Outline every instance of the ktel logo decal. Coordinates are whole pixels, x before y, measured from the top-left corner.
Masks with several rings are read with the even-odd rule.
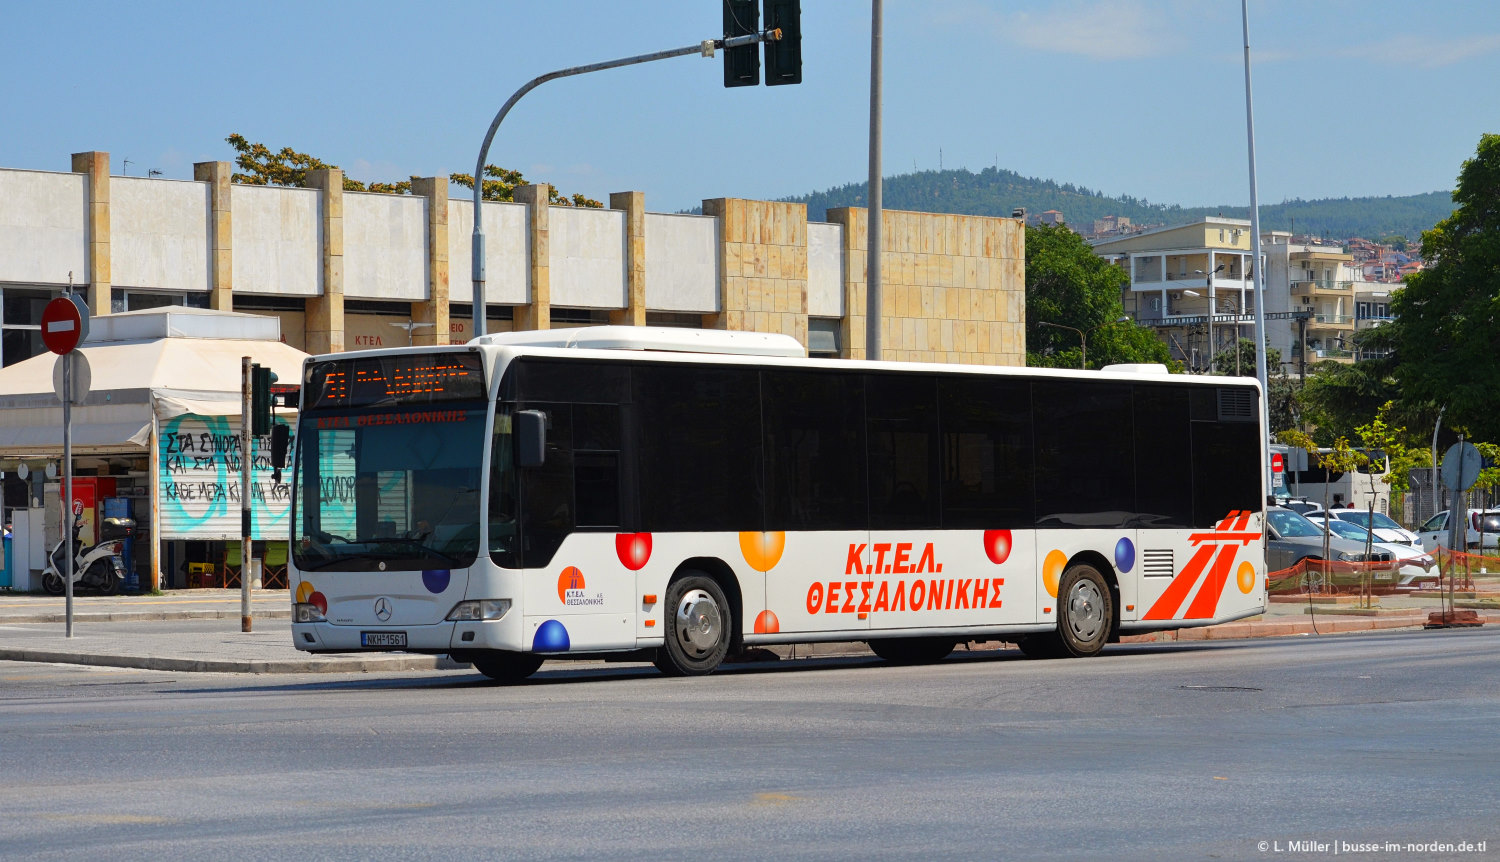
[[[573,566],[568,566],[560,573],[557,584],[559,598],[565,606],[571,607],[586,606],[599,606],[604,604],[603,592],[596,592],[592,597],[585,594],[586,583],[581,570]]]

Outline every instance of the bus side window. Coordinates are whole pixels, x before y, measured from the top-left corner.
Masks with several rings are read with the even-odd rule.
[[[623,527],[621,512],[620,440],[621,436],[620,408],[612,404],[574,404],[573,409],[574,483],[578,527]]]
[[[1171,527],[1184,528],[1193,526],[1193,482],[1182,472],[1181,465],[1190,459],[1191,445],[1188,392],[1179,386],[1135,385],[1133,409],[1135,434],[1136,528]]]
[[[634,496],[639,499],[639,529],[653,532],[762,530],[761,410],[758,374],[754,368],[640,362],[632,368],[633,402],[632,452],[635,460]]]
[[[767,485],[767,530],[860,530],[868,528],[863,385],[860,377],[847,374],[773,368],[762,371]]]
[[[938,415],[936,378],[924,375],[871,374],[865,377],[870,493],[870,529],[938,529],[941,523],[938,491]]]
[[[942,525],[944,529],[1032,529],[1034,517],[1034,476],[1031,413],[1031,385],[1028,381],[964,375],[940,378],[938,390],[941,430],[940,470],[942,498]]]
[[[1036,473],[1037,527],[1122,527],[1134,521],[1136,507],[1135,490],[1132,393],[1128,383],[1039,380],[1033,384]]]

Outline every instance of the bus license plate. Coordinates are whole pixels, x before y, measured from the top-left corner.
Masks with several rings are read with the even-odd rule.
[[[403,632],[361,632],[362,647],[407,647],[407,634]]]

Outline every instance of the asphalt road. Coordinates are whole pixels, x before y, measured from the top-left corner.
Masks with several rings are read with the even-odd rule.
[[[456,671],[333,677],[185,674],[0,663],[0,855],[8,859],[298,858],[733,859],[1255,859],[1333,855],[1333,851],[1291,852],[1290,842],[1487,842],[1488,853],[1450,854],[1455,859],[1500,855],[1500,774],[1493,753],[1500,713],[1500,631],[1477,630],[1119,647],[1088,661],[1030,661],[1012,651],[963,655],[927,668],[895,668],[866,658],[744,666],[702,679],[668,679],[643,666],[546,666],[531,684],[507,689]],[[1442,851],[1400,849],[1381,858],[1448,858]]]

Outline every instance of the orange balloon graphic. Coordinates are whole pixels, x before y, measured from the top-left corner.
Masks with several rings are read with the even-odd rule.
[[[785,544],[785,533],[780,531],[770,532],[747,531],[739,534],[740,547],[747,563],[754,569],[761,572],[767,572],[778,563],[783,553]]]
[[[1043,579],[1044,585],[1049,595],[1056,597],[1058,590],[1060,578],[1067,563],[1067,556],[1062,551],[1054,549],[1045,556],[1043,567]]]
[[[779,620],[776,614],[768,609],[761,612],[757,617],[754,623],[754,632],[760,634],[779,633]]]
[[[1250,561],[1243,561],[1237,569],[1237,584],[1242,593],[1249,594],[1254,588],[1256,581],[1256,574],[1254,566]]]
[[[306,603],[311,595],[315,590],[309,581],[303,581],[299,583],[296,594],[296,601],[299,603]]]

